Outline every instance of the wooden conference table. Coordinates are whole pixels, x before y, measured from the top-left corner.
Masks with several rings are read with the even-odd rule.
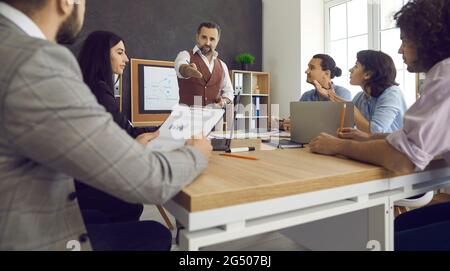
[[[256,161],[220,156],[217,152],[213,156],[207,170],[164,206],[186,228],[180,232],[180,248],[184,250],[198,250],[203,247],[219,243],[273,231],[279,231],[300,244],[314,250],[393,250],[393,206],[395,201],[408,197],[450,185],[450,168],[441,161],[434,161],[428,170],[403,176],[396,176],[380,167],[358,162],[343,158],[313,154],[307,149],[278,149],[266,151],[263,150],[239,154],[257,157]]]

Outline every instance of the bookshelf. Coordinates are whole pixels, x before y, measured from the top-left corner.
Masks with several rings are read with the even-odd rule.
[[[235,92],[235,97],[240,91],[240,102],[241,106],[238,106],[236,115],[237,123],[237,129],[241,130],[250,129],[252,130],[257,129],[262,131],[266,130],[270,130],[270,104],[270,74],[266,72],[235,70],[231,70],[231,78]]]

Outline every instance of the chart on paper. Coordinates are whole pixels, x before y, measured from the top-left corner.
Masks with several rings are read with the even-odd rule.
[[[174,67],[158,67],[144,66],[144,110],[171,110],[174,105],[178,104],[179,100],[179,90],[176,73]]]
[[[224,109],[196,108],[191,108],[186,106],[178,105],[173,108],[170,116],[159,129],[160,133],[159,137],[151,141],[146,147],[154,151],[170,151],[184,146],[186,140],[196,136],[204,135],[207,136],[222,117],[224,113]]]

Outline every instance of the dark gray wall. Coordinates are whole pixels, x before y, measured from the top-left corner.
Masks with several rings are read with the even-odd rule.
[[[234,56],[245,51],[252,54],[257,58],[250,70],[261,70],[262,56],[262,0],[112,0],[88,0],[87,5],[86,17],[84,28],[78,43],[71,47],[74,53],[78,52],[82,42],[89,33],[95,30],[109,30],[124,38],[128,55],[133,58],[137,58],[173,61],[179,51],[193,48],[195,44],[195,36],[198,25],[204,21],[214,21],[222,27],[222,36],[217,49],[221,57],[227,64],[230,69],[239,69],[238,64],[234,60]],[[123,110],[129,117],[130,105],[129,67],[124,74],[123,99]]]

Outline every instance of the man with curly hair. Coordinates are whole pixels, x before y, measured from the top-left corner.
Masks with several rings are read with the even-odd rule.
[[[408,71],[418,73],[426,73],[426,78],[420,99],[405,113],[403,129],[391,134],[374,134],[369,140],[363,141],[353,140],[353,135],[347,132],[352,129],[345,129],[338,134],[339,138],[326,134],[322,134],[311,142],[310,147],[312,152],[331,155],[343,155],[350,158],[382,166],[396,173],[405,174],[418,170],[424,170],[436,156],[443,156],[450,166],[450,133],[448,129],[450,123],[450,0],[411,0],[394,16],[401,31],[402,44],[399,51],[408,67]],[[446,203],[423,208],[412,211],[398,217],[395,224],[395,244],[396,250],[450,250],[450,203]]]

